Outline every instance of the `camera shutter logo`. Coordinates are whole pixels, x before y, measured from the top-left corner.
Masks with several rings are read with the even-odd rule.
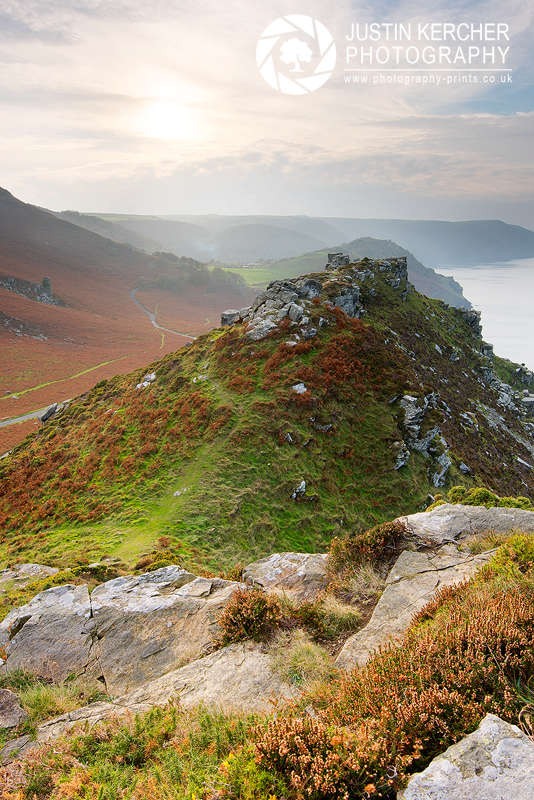
[[[257,63],[262,76],[271,87],[283,93],[296,95],[309,93],[321,87],[329,78],[335,66],[336,58],[336,47],[332,36],[325,26],[317,20],[305,15],[288,15],[273,22],[264,30],[258,42],[256,52]]]

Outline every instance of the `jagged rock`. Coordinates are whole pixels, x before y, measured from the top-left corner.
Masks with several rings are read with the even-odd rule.
[[[436,460],[439,468],[433,475],[433,485],[437,488],[443,486],[445,483],[446,474],[450,467],[452,466],[452,462],[448,455],[448,451],[439,456]]]
[[[58,404],[55,403],[50,406],[40,415],[39,414],[38,418],[42,424],[49,419],[49,418],[55,414],[58,408]]]
[[[258,341],[264,338],[277,327],[275,321],[268,319],[262,319],[249,323],[246,332],[247,338],[253,341]]]
[[[239,311],[235,309],[229,309],[221,313],[221,326],[226,326],[231,325],[239,319],[240,315]]]
[[[64,680],[68,675],[84,673],[103,680],[110,694],[121,694],[165,673],[179,664],[195,659],[213,645],[213,637],[219,633],[217,615],[240,584],[219,579],[198,578],[177,566],[169,566],[144,575],[116,578],[95,588],[90,597],[86,586],[58,586],[41,593],[28,604],[11,612],[0,625],[0,644],[6,644],[7,662],[0,669],[9,671],[21,667],[35,674],[58,681]]]
[[[332,302],[333,305],[338,307],[351,318],[358,318],[361,310],[361,306],[359,302],[360,292],[359,286],[354,286],[341,291],[339,295],[335,296]]]
[[[298,698],[300,693],[297,688],[286,683],[273,671],[271,657],[262,645],[249,641],[231,645],[147,683],[111,702],[97,702],[51,720],[39,726],[35,738],[25,737],[9,742],[0,753],[2,764],[9,763],[18,754],[61,736],[78,723],[85,723],[91,727],[103,719],[127,713],[143,713],[156,706],[164,706],[171,701],[179,701],[181,706],[191,708],[201,704],[219,709],[246,713],[272,711],[278,701]]]
[[[488,509],[482,506],[472,506],[457,504],[443,504],[428,512],[422,512],[399,518],[413,537],[424,543],[435,546],[448,542],[459,541],[470,535],[491,531],[499,533],[504,533],[514,530],[522,532],[534,533],[534,512],[516,508],[502,508],[496,507]]]
[[[268,590],[282,592],[299,601],[307,601],[315,599],[320,592],[326,588],[327,580],[326,572],[327,554],[285,553],[277,553],[247,565],[243,570],[242,579],[246,584],[258,585]]]
[[[197,658],[212,646],[214,638],[220,631],[216,618],[239,584],[219,579],[198,578],[178,567],[166,567],[139,577],[118,578],[96,587],[91,596],[92,618],[85,627],[94,635],[95,652],[107,689],[113,694],[124,693],[167,672],[178,664]]]
[[[328,253],[327,258],[327,264],[325,265],[325,269],[331,269],[337,267],[346,265],[350,263],[350,256],[342,253],[341,251],[337,253]]]
[[[465,321],[473,330],[477,336],[482,336],[481,311],[477,311],[473,309],[466,309],[463,305],[459,310],[462,316]]]
[[[395,465],[392,470],[397,470],[404,466],[406,466],[409,460],[410,455],[410,451],[404,442],[396,443],[399,448]]]
[[[450,747],[441,755],[434,759],[424,771],[411,777],[406,789],[398,793],[399,800],[501,800],[511,798],[515,800],[531,800],[534,796],[534,743],[517,727],[489,713],[482,721],[476,731]]]
[[[8,728],[15,727],[28,718],[27,712],[22,709],[16,695],[8,689],[0,689],[0,728]]]
[[[460,553],[454,545],[447,545],[434,554],[406,550],[402,552],[388,576],[385,589],[368,624],[361,630],[347,640],[336,660],[336,665],[345,670],[364,665],[376,649],[390,643],[400,643],[410,625],[413,616],[423,608],[435,595],[437,591],[471,577],[486,563],[491,559],[494,551],[473,556]]]
[[[302,482],[296,487],[291,496],[292,499],[296,499],[300,498],[305,494],[306,490],[306,481],[302,479]]]

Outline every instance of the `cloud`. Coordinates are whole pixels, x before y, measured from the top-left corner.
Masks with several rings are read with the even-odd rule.
[[[528,70],[531,61],[532,9],[514,0],[498,3],[384,2],[364,9],[345,0],[335,4],[311,0],[307,11],[326,23],[338,42],[339,61],[332,79],[321,89],[305,97],[284,96],[267,86],[255,67],[255,43],[267,24],[288,11],[285,1],[276,0],[267,7],[258,0],[199,1],[79,0],[3,0],[3,43],[0,49],[0,148],[5,186],[27,200],[57,208],[99,209],[148,213],[186,213],[188,204],[198,212],[292,208],[284,213],[341,213],[343,206],[371,216],[386,208],[392,216],[436,214],[456,215],[459,209],[511,208],[525,223],[533,175],[531,147],[532,114],[518,113],[528,109],[526,86],[514,107],[513,88],[476,84],[345,84],[343,48],[348,25],[355,20],[509,19],[515,30],[514,53],[519,70]],[[506,116],[498,112],[507,100]]]

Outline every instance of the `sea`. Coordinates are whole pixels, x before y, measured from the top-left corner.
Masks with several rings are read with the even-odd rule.
[[[463,288],[463,293],[476,310],[480,310],[484,341],[493,344],[495,353],[502,357],[526,366],[534,371],[534,258],[530,258],[499,263],[485,264],[474,266],[445,266],[435,267],[436,272],[453,277]]]

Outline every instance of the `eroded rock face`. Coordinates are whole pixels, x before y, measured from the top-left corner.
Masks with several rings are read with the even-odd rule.
[[[155,706],[164,706],[170,701],[178,700],[182,706],[190,708],[201,704],[219,709],[249,713],[273,710],[275,702],[295,698],[300,694],[297,688],[286,683],[273,671],[271,658],[262,645],[252,642],[245,642],[230,645],[212,654],[164,675],[111,702],[97,702],[49,721],[39,726],[35,738],[22,737],[7,744],[1,752],[2,763],[7,763],[21,753],[42,743],[56,739],[78,723],[84,722],[91,726],[108,717],[128,713],[142,713]]]
[[[88,586],[76,586],[68,584],[51,588],[36,595],[28,604],[12,610],[0,624],[0,644],[6,648],[7,660],[1,669],[6,672],[21,668],[47,679],[62,681],[71,674],[84,672],[94,660],[91,637],[84,628],[91,615]]]
[[[428,512],[418,513],[399,518],[413,537],[431,546],[435,546],[448,542],[460,541],[468,536],[489,531],[500,533],[505,533],[513,530],[530,533],[534,532],[534,512],[515,508],[493,508],[487,509],[482,506],[470,506],[458,504],[443,504]]]
[[[336,665],[346,671],[364,665],[379,647],[392,643],[400,643],[409,628],[413,616],[423,608],[435,595],[437,591],[472,577],[493,555],[494,551],[472,556],[460,553],[454,545],[446,545],[436,552],[418,552],[406,550],[402,552],[388,576],[385,589],[368,624],[361,630],[347,640],[336,660]]]
[[[199,656],[212,646],[214,637],[219,631],[217,616],[239,584],[219,579],[199,578],[177,566],[169,566],[144,575],[117,578],[95,588],[90,597],[86,586],[67,585],[55,587],[39,594],[23,607],[13,610],[0,625],[0,643],[6,647],[7,661],[1,669],[7,672],[19,667],[46,678],[61,682],[70,674],[84,674],[102,679],[111,694],[122,694]]]
[[[313,600],[320,592],[326,588],[327,580],[326,572],[327,554],[283,553],[278,553],[252,563],[245,567],[243,571],[243,581],[247,584],[258,585],[268,590],[282,592],[296,600],[303,601]]]
[[[515,800],[531,800],[534,796],[534,743],[517,727],[489,713],[480,724],[477,730],[454,745],[432,761],[425,771],[411,777],[406,789],[398,794],[399,800],[501,800],[511,798]]]

